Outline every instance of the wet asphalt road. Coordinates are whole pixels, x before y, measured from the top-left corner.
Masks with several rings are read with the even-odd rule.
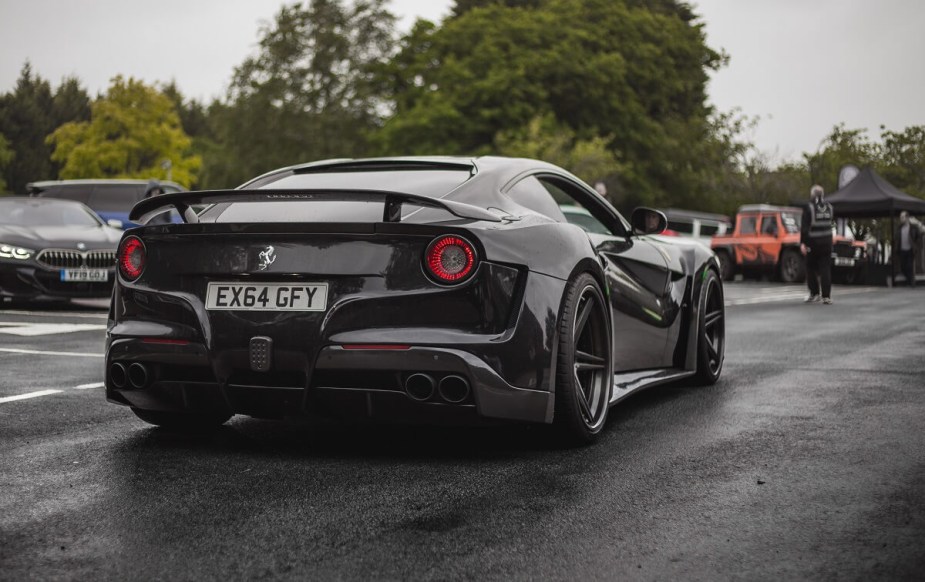
[[[623,579],[632,580],[923,579],[925,566],[925,290],[835,288],[835,306],[802,305],[800,288],[737,282],[728,287],[726,368],[720,383],[707,389],[675,384],[636,395],[613,409],[601,443],[587,448],[563,449],[540,428],[460,429],[322,427],[236,418],[215,434],[184,437],[146,426],[127,410],[102,400],[101,329],[45,328],[45,335],[18,335],[43,324],[104,325],[103,312],[85,308],[0,311],[0,332],[20,327],[24,332],[0,333],[0,350],[59,351],[78,355],[47,355],[0,351],[0,579],[443,579]],[[46,390],[59,392],[24,400],[1,402],[4,397]]]

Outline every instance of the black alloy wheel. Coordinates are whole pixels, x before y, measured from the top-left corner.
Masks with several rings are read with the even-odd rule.
[[[723,288],[718,276],[711,269],[705,272],[701,295],[699,319],[697,381],[704,385],[714,384],[719,378],[723,367],[725,347],[725,309]]]
[[[589,443],[596,439],[606,422],[613,380],[610,327],[608,304],[595,279],[587,273],[582,273],[569,283],[560,323],[557,371],[555,423],[570,442]]]

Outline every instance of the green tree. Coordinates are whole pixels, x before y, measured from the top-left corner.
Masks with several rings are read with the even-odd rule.
[[[3,177],[5,175],[5,171],[15,157],[15,153],[10,146],[9,141],[0,133],[0,195],[5,195],[10,193],[7,190],[7,185]]]
[[[14,159],[4,168],[2,177],[12,192],[24,193],[27,182],[57,178],[57,168],[50,160],[51,149],[45,142],[45,137],[60,124],[69,121],[86,119],[89,114],[88,102],[89,98],[77,79],[66,78],[56,91],[52,91],[50,84],[33,73],[31,65],[27,62],[23,67],[14,90],[0,97],[0,132],[8,138],[15,155]]]
[[[902,190],[912,195],[925,199],[925,126],[920,125],[907,127],[901,132],[889,131],[881,128],[882,134],[881,159],[880,166],[883,177]]]
[[[639,0],[547,0],[540,2],[470,2],[439,27],[420,20],[402,42],[400,52],[385,72],[389,97],[394,101],[395,111],[376,138],[382,154],[442,153],[449,154],[478,154],[496,151],[498,135],[524,134],[532,120],[551,115],[558,126],[568,128],[578,140],[604,139],[618,165],[612,167],[618,187],[613,195],[624,207],[639,202],[658,204],[682,195],[695,199],[709,194],[707,174],[721,168],[704,168],[702,159],[712,157],[712,136],[706,97],[707,72],[724,64],[724,56],[706,47],[703,31],[685,4],[668,0],[652,3]]]
[[[526,126],[515,131],[503,131],[496,134],[495,147],[498,154],[507,156],[540,159],[563,167],[589,183],[593,183],[602,180],[619,171],[621,164],[615,155],[607,146],[608,139],[597,137],[583,140],[577,139],[573,131],[558,124],[550,114],[546,116],[534,118]]]
[[[473,9],[495,6],[534,8],[541,6],[546,0],[456,0],[452,10],[452,15],[456,17],[460,16]]]
[[[208,110],[202,103],[194,99],[187,99],[182,93],[175,81],[172,81],[161,87],[161,92],[172,101],[179,117],[183,131],[191,138],[209,138],[213,137],[208,117]]]
[[[210,182],[230,186],[273,168],[321,158],[362,156],[368,152],[367,135],[378,126],[385,106],[375,85],[374,70],[389,58],[394,44],[394,16],[385,8],[386,0],[358,0],[348,5],[339,0],[313,0],[281,8],[272,25],[261,29],[258,53],[236,67],[226,101],[209,106],[209,114],[219,148],[216,155],[207,157],[205,171]]]
[[[196,173],[201,164],[201,158],[190,153],[191,141],[181,128],[179,117],[170,98],[139,81],[118,76],[113,79],[106,95],[93,102],[90,122],[67,122],[48,136],[48,143],[54,146],[53,160],[62,164],[60,175],[64,178],[170,178],[189,187],[196,182]]]
[[[880,145],[870,140],[864,129],[846,129],[845,124],[838,124],[821,142],[817,152],[804,154],[804,158],[812,183],[823,185],[826,192],[832,192],[837,189],[838,173],[845,164],[852,164],[859,167],[872,166],[877,166],[880,158]]]

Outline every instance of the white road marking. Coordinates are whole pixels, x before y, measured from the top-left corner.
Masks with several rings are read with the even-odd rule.
[[[46,355],[81,357],[103,357],[103,354],[97,353],[69,352],[32,350],[12,348],[0,348],[0,352],[23,354]]]
[[[22,394],[14,396],[4,397],[0,398],[0,404],[15,401],[33,398],[40,397],[62,392],[61,390],[43,390],[30,393]]]
[[[62,390],[52,389],[48,389],[24,394],[0,398],[0,404],[10,402],[62,393]],[[94,383],[83,384],[72,387],[73,389],[82,390],[100,388],[104,387],[104,382],[96,382]]]
[[[1,312],[5,315],[20,315],[44,317],[69,318],[105,319],[109,316],[102,314],[91,314],[75,312],[46,312],[34,311],[12,310],[4,310]]]
[[[106,326],[97,324],[77,324],[51,323],[1,322],[0,333],[22,336],[56,335],[64,333],[97,330],[104,330]]]
[[[751,297],[730,299],[726,299],[725,306],[729,307],[732,306],[756,304],[775,302],[804,300],[808,293],[808,290],[794,290],[790,291],[786,291],[773,295],[766,295],[755,297]],[[877,291],[881,288],[874,287],[865,287],[867,288],[849,289],[838,289],[833,292],[833,299],[837,302],[839,296],[867,293]]]

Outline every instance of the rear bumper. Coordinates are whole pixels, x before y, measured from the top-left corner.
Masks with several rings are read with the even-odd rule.
[[[509,384],[490,366],[471,351],[439,347],[409,347],[405,349],[346,349],[337,345],[321,348],[314,362],[301,361],[298,354],[278,353],[273,357],[283,365],[267,373],[240,370],[226,378],[217,378],[205,346],[199,343],[175,344],[147,343],[139,339],[114,339],[107,350],[106,375],[106,394],[109,401],[142,409],[183,412],[221,412],[272,418],[320,415],[325,416],[418,422],[477,422],[492,419],[544,423],[552,422],[553,395],[550,391],[519,388]],[[437,389],[427,398],[413,398],[405,389],[408,378],[414,374],[424,374],[437,384],[447,376],[462,377],[472,389],[460,402],[448,402]],[[132,364],[143,365],[145,372],[135,374],[135,381],[143,376],[144,380],[133,385],[127,374],[122,379],[120,370],[141,370]]]

